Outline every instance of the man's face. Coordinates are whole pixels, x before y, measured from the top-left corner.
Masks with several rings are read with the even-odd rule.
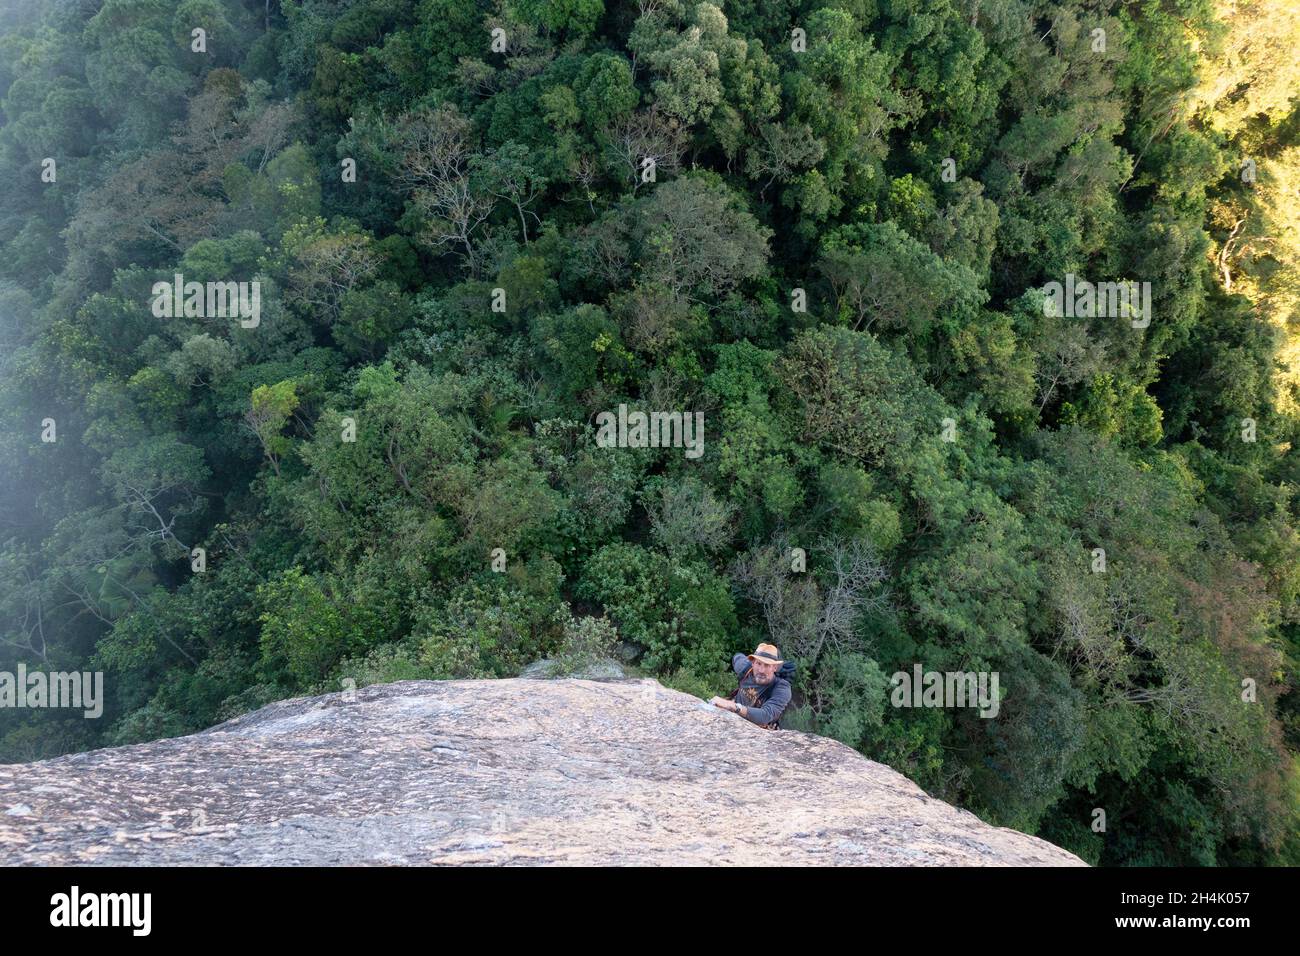
[[[753,658],[752,663],[753,675],[756,682],[763,684],[770,683],[774,677],[778,669],[779,665],[773,662],[765,660],[762,658]]]

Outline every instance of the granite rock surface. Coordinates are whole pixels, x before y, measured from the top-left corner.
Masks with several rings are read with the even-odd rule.
[[[0,767],[0,864],[267,865],[540,864],[579,865],[1084,865],[1077,857],[1041,839],[994,826],[928,795],[902,775],[834,741],[795,731],[768,731],[651,680],[569,680],[407,681],[338,694],[280,702],[194,735]]]

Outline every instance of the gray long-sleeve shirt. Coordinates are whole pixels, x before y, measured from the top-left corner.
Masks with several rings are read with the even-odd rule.
[[[733,669],[737,675],[743,675],[735,701],[746,708],[745,717],[756,724],[765,725],[777,720],[791,700],[791,689],[788,681],[778,676],[772,678],[776,686],[772,688],[765,704],[758,706],[759,696],[770,686],[757,683],[752,672],[744,673],[752,667],[747,655],[738,653],[733,656]]]

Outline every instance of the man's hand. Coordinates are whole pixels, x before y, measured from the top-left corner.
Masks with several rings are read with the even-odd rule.
[[[738,714],[741,713],[740,706],[729,699],[714,696],[710,701],[713,705],[722,709],[731,711]]]

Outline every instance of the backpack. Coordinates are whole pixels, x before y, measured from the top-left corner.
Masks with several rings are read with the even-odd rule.
[[[784,679],[793,686],[796,669],[794,662],[786,660],[781,664],[772,682],[762,689],[759,693],[759,705],[764,706],[777,685],[777,680]],[[735,701],[740,689],[740,685],[752,669],[752,664],[737,677],[737,687],[730,697],[731,700]],[[770,723],[762,726],[766,729],[779,730],[779,718]]]

